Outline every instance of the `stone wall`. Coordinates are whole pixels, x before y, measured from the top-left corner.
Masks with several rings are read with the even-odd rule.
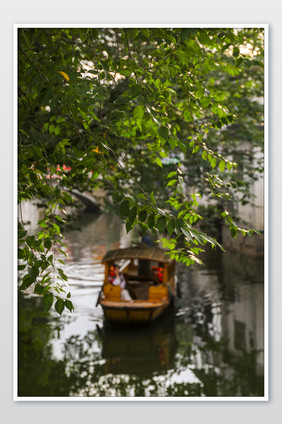
[[[236,239],[232,238],[228,227],[224,226],[222,228],[222,243],[223,247],[227,250],[234,251],[244,255],[247,255],[258,258],[264,258],[264,232],[262,231],[260,235],[246,236],[245,237],[240,233],[238,232]]]

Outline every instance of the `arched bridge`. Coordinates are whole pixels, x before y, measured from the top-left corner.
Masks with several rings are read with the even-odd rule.
[[[95,212],[99,212],[100,210],[100,205],[97,199],[97,198],[90,194],[85,192],[80,192],[77,190],[73,190],[69,193],[75,197],[82,203],[84,204],[87,210]],[[101,196],[96,196],[99,197]]]

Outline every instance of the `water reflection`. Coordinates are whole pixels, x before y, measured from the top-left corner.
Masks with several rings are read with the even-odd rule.
[[[68,396],[70,392],[71,384],[65,373],[65,360],[55,360],[53,356],[52,340],[56,332],[56,322],[50,322],[50,317],[43,309],[41,303],[38,299],[25,297],[19,292],[19,326],[18,343],[19,347],[18,358],[18,395],[23,397],[28,396]]]
[[[105,365],[105,373],[120,374],[142,374],[168,370],[174,368],[174,360],[177,348],[175,328],[175,319],[174,312],[170,309],[163,317],[150,325],[136,327],[128,326],[128,327],[105,324],[102,329],[97,329],[100,333],[102,342],[102,357],[106,360]]]
[[[42,310],[40,301],[36,297],[19,294],[19,396],[146,396],[185,396],[189,397],[224,396],[264,396],[263,379],[263,263],[234,254],[208,253],[204,259],[206,266],[188,269],[179,265],[177,271],[183,297],[178,309],[169,311],[165,316],[151,325],[137,328],[126,328],[104,324],[101,308],[95,306],[103,278],[103,269],[100,262],[103,255],[109,249],[128,246],[130,242],[117,218],[110,215],[100,215],[84,214],[81,221],[81,229],[65,234],[69,248],[65,272],[70,276],[70,283],[75,309],[73,314],[66,312],[61,318],[47,314]]]

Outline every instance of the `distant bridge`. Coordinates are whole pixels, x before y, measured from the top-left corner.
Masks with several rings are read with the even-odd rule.
[[[71,194],[77,198],[80,202],[84,204],[87,210],[94,212],[99,212],[101,208],[99,203],[97,200],[97,198],[92,195],[88,193],[82,192],[84,193],[77,191],[79,190],[71,190],[70,193]],[[102,197],[100,196],[96,195],[98,196],[96,197]]]
[[[67,191],[74,197],[75,197],[85,206],[87,210],[94,212],[99,212],[106,196],[106,194],[104,190],[100,189],[95,189],[94,193],[84,192],[80,192],[79,190],[73,189],[74,190],[64,189]],[[58,183],[58,176],[56,175],[45,179],[47,183],[55,187]]]

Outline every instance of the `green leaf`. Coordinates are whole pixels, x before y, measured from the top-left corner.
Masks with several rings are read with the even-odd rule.
[[[220,171],[223,172],[225,168],[225,162],[224,161],[220,161],[219,166]]]
[[[183,116],[185,121],[187,122],[191,122],[193,118],[189,109],[185,109],[183,112]]]
[[[64,273],[62,269],[58,268],[58,271],[61,277],[64,281],[68,281],[68,279],[66,275]]]
[[[203,160],[207,160],[207,153],[204,149],[202,153],[202,158]]]
[[[128,104],[131,99],[130,97],[124,96],[120,95],[122,96],[119,96],[115,102],[118,105]]]
[[[238,230],[235,226],[231,226],[230,228],[231,236],[235,239],[236,239],[238,231]]]
[[[147,224],[151,230],[154,228],[155,220],[155,213],[151,213],[153,214],[150,214],[147,220]]]
[[[160,137],[166,141],[168,140],[169,132],[167,128],[163,126],[162,126],[158,128],[158,133]]]
[[[32,278],[27,274],[23,277],[23,281],[19,288],[19,290],[26,290],[32,283],[33,285],[34,280],[32,280]]]
[[[127,233],[131,230],[134,224],[136,218],[137,212],[137,207],[135,206],[131,208],[129,212],[129,216],[126,222],[126,229]]]
[[[161,159],[158,157],[156,157],[155,162],[156,162],[158,166],[162,167],[163,165]]]
[[[134,206],[130,209],[129,214],[129,218],[135,220],[137,213],[137,208],[138,207]]]
[[[38,220],[38,224],[41,226],[39,227],[46,228],[49,226],[47,224],[44,220],[40,220],[39,222]]]
[[[54,256],[53,255],[49,255],[50,256],[46,259],[49,261],[50,265],[53,261]]]
[[[158,89],[159,92],[160,90],[161,83],[159,78],[157,78],[154,82],[155,87]]]
[[[42,284],[37,283],[35,286],[34,291],[35,294],[42,295],[42,294],[44,290],[44,286],[40,285]]]
[[[40,240],[35,240],[34,243],[34,247],[35,249],[39,249],[42,244],[41,240],[39,239]]]
[[[210,45],[211,41],[211,38],[210,40],[209,36],[205,30],[200,30],[198,35],[197,36],[197,37],[201,44],[206,45]]]
[[[35,238],[34,236],[29,236],[26,238],[26,242],[27,244],[30,248],[34,248],[34,244]]]
[[[61,299],[58,299],[55,304],[55,310],[61,315],[63,311],[65,306],[65,302]]]
[[[183,151],[181,152],[186,153],[187,149],[187,146],[180,140],[178,140],[178,147]]]
[[[74,309],[74,307],[71,301],[67,300],[66,299],[64,303],[65,305],[65,306],[71,313]]]
[[[32,281],[33,282],[34,282],[39,274],[39,270],[38,269],[36,266],[33,266],[28,268],[28,273]]]
[[[34,266],[39,269],[40,268],[42,264],[42,260],[39,259],[35,261]]]
[[[140,223],[139,226],[139,228],[143,236],[145,234],[148,228],[147,225],[146,225],[142,223]]]
[[[185,235],[188,240],[188,241],[192,241],[193,238],[189,230],[184,228],[181,228],[182,233]]]
[[[180,60],[183,64],[187,65],[188,63],[188,57],[187,53],[181,50],[176,50],[174,53]]]
[[[202,98],[204,95],[204,90],[205,89],[201,88],[198,90],[197,91],[195,94],[195,97],[198,98]]]
[[[217,160],[214,158],[212,158],[210,163],[211,163],[212,168],[215,168],[217,163]]]
[[[129,213],[129,201],[126,197],[122,202],[119,207],[119,211],[122,216],[127,217]]]
[[[164,229],[165,231],[166,225],[166,218],[163,216],[161,216],[158,220],[156,224],[156,226],[161,234],[162,232],[163,234]]]
[[[18,259],[24,259],[26,255],[26,253],[25,249],[18,249]]]
[[[169,181],[167,185],[167,187],[169,187],[174,185],[178,183],[178,180],[174,179],[173,179]]]
[[[18,265],[18,270],[22,270],[25,269],[26,265],[22,264],[24,265]]]
[[[49,133],[51,134],[55,131],[55,127],[52,123],[49,127]]]
[[[230,171],[231,170],[233,166],[232,163],[228,162],[227,165],[227,169]]]
[[[47,267],[48,269],[49,264],[50,265],[48,261],[43,261],[41,267],[42,271],[44,271]]]
[[[138,198],[143,199],[144,199],[145,201],[146,197],[143,193],[139,193],[137,196]]]
[[[27,231],[23,230],[19,230],[18,233],[18,237],[19,239],[23,239],[24,237],[27,233]]]
[[[144,110],[142,106],[143,105],[139,105],[134,109],[133,114],[133,115],[135,119],[139,119],[142,120],[144,115]]]
[[[207,108],[209,106],[210,102],[211,101],[209,97],[204,97],[200,99],[201,106],[204,108]]]
[[[183,185],[181,184],[177,184],[177,190],[181,195],[183,192]]]
[[[172,171],[174,172],[169,173],[167,177],[168,179],[178,174],[176,173],[178,172]]]
[[[49,250],[51,248],[52,244],[52,243],[51,239],[47,239],[44,241],[44,245],[47,250]]]
[[[147,211],[145,210],[141,210],[139,213],[138,217],[141,222],[145,222],[147,218]]]
[[[151,201],[153,204],[157,204],[156,203],[155,197],[153,192],[151,192],[150,199],[151,197]]]
[[[133,219],[129,219],[131,218],[127,219],[126,224],[126,232],[128,233],[133,227],[135,220]]]
[[[170,235],[172,234],[175,228],[175,224],[174,220],[169,220],[168,224],[167,225],[167,229]]]
[[[56,224],[54,223],[52,224],[57,234],[60,235],[60,227]]]
[[[234,47],[233,51],[233,55],[236,59],[239,55],[240,53],[240,51],[238,47]]]
[[[168,142],[172,150],[174,150],[177,145],[177,140],[173,138],[170,137],[168,140]]]
[[[67,257],[67,253],[61,249],[57,249],[57,251],[61,253],[66,257]]]
[[[43,305],[46,311],[49,311],[53,303],[53,294],[51,293],[46,293],[43,297]]]

